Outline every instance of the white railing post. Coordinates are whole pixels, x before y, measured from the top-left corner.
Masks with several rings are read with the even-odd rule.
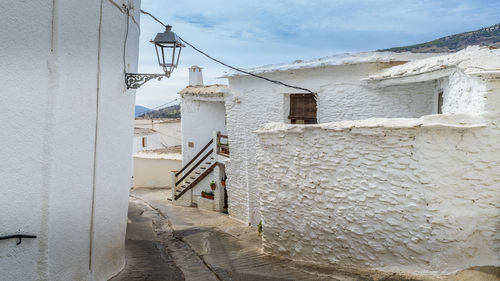
[[[219,148],[218,143],[219,139],[218,141],[218,135],[221,133],[218,131],[213,131],[213,147],[214,155],[214,159],[216,159],[216,155],[218,155],[219,150],[218,150]]]

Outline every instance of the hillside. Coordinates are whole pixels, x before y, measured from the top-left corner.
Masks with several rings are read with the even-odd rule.
[[[180,118],[180,105],[172,105],[174,106],[169,106],[161,109],[152,111],[145,114],[142,114],[137,117],[158,118]]]
[[[397,47],[377,51],[384,51],[403,52],[408,51],[416,53],[429,53],[452,52],[458,51],[472,45],[492,46],[500,48],[500,23],[492,26],[473,31],[461,33],[444,37],[431,41],[419,44],[401,47]]]
[[[150,111],[150,109],[146,107],[138,105],[136,105],[135,108],[135,117],[137,117],[144,114],[145,113]]]

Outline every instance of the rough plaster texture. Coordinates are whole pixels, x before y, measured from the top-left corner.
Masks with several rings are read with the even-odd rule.
[[[286,71],[303,69],[320,68],[330,66],[350,65],[376,63],[402,63],[414,60],[437,56],[440,54],[432,53],[418,53],[404,52],[400,53],[392,52],[383,52],[373,51],[371,52],[345,53],[305,61],[299,60],[289,63],[265,65],[260,67],[245,69],[248,72],[259,74],[281,71]],[[244,73],[230,69],[228,73],[230,73],[224,77],[239,76],[237,75],[244,76]]]
[[[499,217],[500,213],[500,144],[495,141],[499,136],[500,75],[485,78],[468,76],[469,82],[457,81],[448,94],[443,107],[453,113],[423,117],[419,119],[373,119],[304,126],[280,124],[269,124],[258,132],[260,142],[257,156],[264,245],[266,251],[300,260],[374,267],[386,270],[431,273],[446,273],[477,265],[500,265]],[[481,107],[486,109],[479,114],[460,115],[453,111],[479,109],[479,102],[470,106],[470,100],[483,101]]]
[[[364,64],[329,66],[307,69],[301,69],[265,74],[267,77],[310,89],[318,94],[318,118],[320,123],[344,120],[353,120],[371,117],[418,117],[435,112],[434,99],[437,84],[433,81],[416,84],[400,85],[394,85],[382,87],[364,84],[360,80],[385,68],[400,63],[368,63]],[[231,154],[231,159],[227,166],[228,183],[229,211],[230,215],[242,221],[257,225],[260,220],[259,207],[259,186],[256,169],[257,163],[258,137],[252,132],[269,122],[289,122],[287,108],[286,95],[295,92],[290,89],[248,76],[233,76],[228,78],[231,92],[225,95],[227,116],[227,123]]]
[[[443,112],[446,112],[478,114],[484,112],[485,96],[480,93],[485,91],[484,86],[474,79],[467,75],[462,70],[458,70],[451,73],[443,88],[444,90],[444,100],[446,101],[443,106]]]
[[[0,114],[0,120],[6,123],[0,134],[0,142],[3,148],[0,166],[0,183],[3,188],[0,204],[4,210],[0,218],[0,236],[19,232],[38,235],[36,239],[24,239],[21,245],[16,246],[14,240],[1,240],[0,245],[0,280],[107,280],[124,266],[124,244],[128,196],[130,184],[134,102],[134,92],[125,90],[123,79],[123,50],[127,17],[109,1],[57,1],[1,1],[0,8],[2,51],[0,55],[3,90],[0,101],[4,108]],[[126,53],[127,71],[135,71],[137,64],[139,28],[131,19]],[[131,7],[135,20],[139,20],[140,1],[116,1],[120,6],[123,2]],[[92,197],[95,185],[93,233],[91,235]],[[94,182],[94,150],[96,154]],[[97,143],[94,142],[97,122]],[[89,268],[89,254],[93,260]]]

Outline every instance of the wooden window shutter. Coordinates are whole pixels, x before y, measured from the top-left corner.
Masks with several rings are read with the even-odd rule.
[[[317,106],[315,98],[312,94],[290,94],[290,111],[289,118],[292,124],[297,124],[301,123],[306,124],[313,124],[317,123]]]

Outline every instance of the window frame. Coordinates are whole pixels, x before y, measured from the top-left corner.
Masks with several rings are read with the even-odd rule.
[[[291,124],[318,124],[318,103],[316,98],[314,94],[288,94],[288,110],[287,118]],[[302,114],[297,112],[302,111]],[[315,104],[312,107],[311,104]],[[314,112],[314,114],[310,113]],[[302,101],[299,100],[302,99]]]

